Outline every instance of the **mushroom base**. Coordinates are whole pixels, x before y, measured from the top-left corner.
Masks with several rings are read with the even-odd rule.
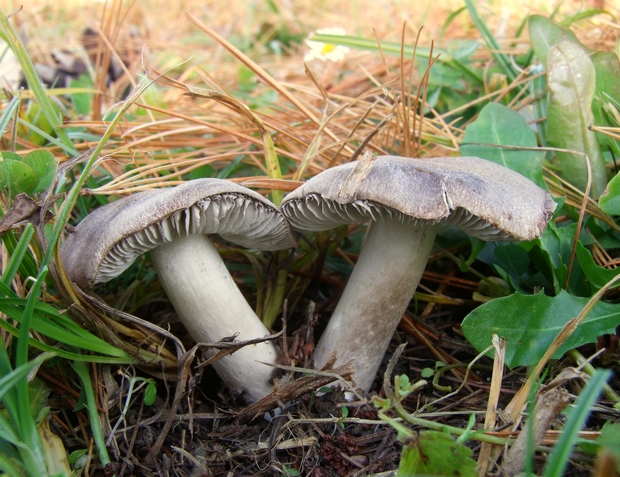
[[[234,336],[237,341],[254,339],[268,336],[269,332],[248,304],[232,278],[211,240],[203,235],[191,235],[160,246],[151,251],[151,256],[163,287],[183,324],[196,342],[214,342]],[[213,366],[226,385],[238,393],[243,392],[248,400],[257,401],[274,390],[269,382],[273,371],[272,367],[262,363],[275,364],[279,353],[272,341],[262,343],[247,346],[215,362]]]
[[[371,386],[389,343],[410,301],[424,271],[436,235],[437,225],[417,222],[404,222],[386,220],[373,223],[357,263],[326,329],[320,339],[314,352],[314,367],[321,370],[332,357],[336,356],[335,367],[352,362],[355,368],[353,378],[357,387],[368,390]]]

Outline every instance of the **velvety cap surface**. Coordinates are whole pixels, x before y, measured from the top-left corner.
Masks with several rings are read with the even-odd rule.
[[[85,218],[67,238],[61,250],[62,261],[70,278],[82,288],[87,288],[95,283],[108,281],[119,275],[131,265],[138,256],[160,245],[191,234],[217,234],[224,239],[236,244],[256,250],[279,250],[293,247],[295,242],[288,224],[278,208],[258,193],[234,183],[218,179],[200,179],[187,182],[177,187],[140,192],[117,200],[94,211]]]
[[[294,229],[302,231],[320,231],[363,220],[385,220],[390,219],[439,222],[457,226],[473,236],[486,240],[531,240],[542,233],[556,206],[550,195],[528,179],[518,173],[489,161],[474,157],[447,157],[427,159],[414,159],[391,156],[380,156],[373,160],[354,162],[331,168],[319,174],[291,193],[284,200],[280,208]]]

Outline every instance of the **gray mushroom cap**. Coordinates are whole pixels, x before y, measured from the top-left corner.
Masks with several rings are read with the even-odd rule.
[[[524,176],[507,168],[477,157],[444,157],[428,159],[415,159],[392,156],[381,156],[364,164],[360,161],[331,168],[319,174],[291,193],[284,200],[280,207],[294,229],[302,231],[316,231],[327,230],[340,225],[371,219],[375,220],[398,216],[400,220],[441,222],[459,227],[470,235],[486,240],[531,240],[542,233],[556,206],[550,195]]]
[[[82,288],[87,288],[96,283],[108,281],[119,275],[131,265],[138,256],[158,246],[192,234],[217,234],[227,241],[256,250],[280,250],[296,246],[295,242],[285,218],[273,204],[258,193],[229,181],[218,179],[197,179],[172,188],[140,192],[120,199],[94,211],[85,218],[67,238],[61,250],[62,261],[70,278]]]

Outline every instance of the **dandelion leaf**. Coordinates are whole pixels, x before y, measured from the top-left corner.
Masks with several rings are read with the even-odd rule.
[[[507,297],[497,299],[482,305],[471,312],[462,323],[462,330],[467,339],[478,351],[482,351],[490,345],[494,334],[506,339],[506,363],[510,368],[533,365],[539,362],[555,338],[567,322],[578,315],[589,299],[585,297],[574,296],[562,290],[556,297],[550,297],[541,292],[535,295],[524,295],[517,293]],[[598,337],[605,334],[614,334],[616,328],[620,323],[620,305],[598,302],[585,319],[560,347],[552,358],[558,359],[566,352],[584,344],[596,342]]]

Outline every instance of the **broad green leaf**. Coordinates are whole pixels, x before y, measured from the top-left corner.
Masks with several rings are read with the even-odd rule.
[[[596,78],[596,86],[597,96],[599,100],[603,93],[611,97],[617,101],[620,101],[620,83],[618,79],[620,76],[620,61],[616,52],[604,51],[600,51],[590,56],[595,68]]]
[[[620,61],[616,52],[606,52],[600,51],[591,56],[595,68],[596,76],[596,91],[592,107],[596,125],[604,127],[618,127],[615,117],[609,114],[609,109],[616,110],[620,101],[620,70]],[[610,150],[616,157],[620,156],[620,142],[604,134],[597,133],[597,137],[603,150]]]
[[[209,178],[215,176],[215,172],[212,166],[208,164],[206,164],[195,168],[190,171],[189,176],[191,180],[203,178]]]
[[[449,434],[436,431],[421,431],[417,440],[403,448],[400,462],[397,477],[405,477],[417,475],[467,477],[477,477],[476,464],[472,457],[472,450],[462,444],[455,442]]]
[[[532,365],[540,361],[554,339],[568,321],[576,317],[588,301],[586,297],[576,297],[562,290],[556,297],[550,297],[541,292],[536,295],[523,295],[516,293],[508,297],[496,299],[477,308],[466,317],[462,325],[463,332],[470,343],[479,351],[486,349],[491,343],[493,333],[507,340],[506,355],[506,364],[511,367]],[[566,352],[586,343],[596,342],[597,338],[604,334],[614,334],[616,328],[620,323],[620,305],[598,302],[582,323],[557,351],[553,358],[558,359]]]
[[[618,467],[620,464],[620,423],[618,422],[612,423],[607,420],[600,431],[600,435],[595,441],[595,443],[611,452],[616,458]]]
[[[29,153],[23,158],[14,152],[4,151],[0,153],[1,158],[0,163],[0,187],[8,190],[9,194],[14,195],[21,193],[25,193],[31,195],[44,191],[53,181],[57,168],[57,163],[53,155],[48,150],[36,150]]]
[[[461,154],[481,157],[514,170],[531,180],[541,187],[547,189],[542,174],[542,164],[544,157],[544,151],[527,151],[497,147],[492,147],[469,143],[491,144],[500,146],[523,147],[537,147],[535,134],[526,123],[524,118],[516,112],[498,103],[489,103],[481,110],[477,119],[467,126],[461,149]]]
[[[519,277],[526,273],[529,263],[528,251],[519,244],[515,244],[511,243],[496,247],[494,250],[494,254],[502,268],[507,272],[512,275]]]
[[[596,264],[591,254],[581,242],[577,242],[576,255],[580,266],[588,280],[596,292],[608,282],[620,273],[620,269],[606,269]]]
[[[0,165],[0,188],[5,190],[9,195],[13,197],[18,194],[24,192],[30,194],[37,184],[37,176],[30,166],[22,162],[20,157],[18,161],[12,158],[14,153],[1,152]]]
[[[78,114],[86,117],[90,116],[94,87],[93,82],[89,75],[83,74],[76,79],[71,79],[69,85],[71,90],[70,95],[72,104]]]
[[[618,174],[612,178],[608,184],[604,192],[600,197],[599,202],[599,207],[607,214],[616,216],[620,216],[620,174]]]
[[[541,236],[532,242],[536,245],[529,252],[530,258],[548,281],[554,283],[554,289],[548,292],[558,293],[565,285],[568,273],[568,269],[576,230],[576,223],[563,227],[558,227],[550,223]],[[582,271],[578,264],[574,264],[570,277],[568,291],[574,295],[583,296],[591,296],[591,290],[589,285],[586,281]]]
[[[583,47],[573,42],[564,40],[549,49],[547,61],[547,77],[549,92],[547,108],[547,141],[550,146],[578,151],[587,154],[590,159],[592,170],[592,182],[591,197],[599,198],[607,183],[607,175],[604,162],[595,133],[589,129],[594,123],[592,104],[595,92],[596,82],[594,65]],[[563,178],[583,191],[585,190],[588,176],[586,159],[581,155],[565,153],[557,153],[559,172]]]
[[[56,160],[51,152],[42,149],[30,152],[21,161],[31,167],[37,179],[37,183],[31,193],[39,193],[45,191],[52,183],[58,167]]]
[[[568,28],[558,25],[551,20],[541,15],[531,15],[528,20],[528,25],[530,40],[533,49],[538,60],[546,66],[549,50],[558,44],[562,41],[567,41],[580,44],[574,33]]]

